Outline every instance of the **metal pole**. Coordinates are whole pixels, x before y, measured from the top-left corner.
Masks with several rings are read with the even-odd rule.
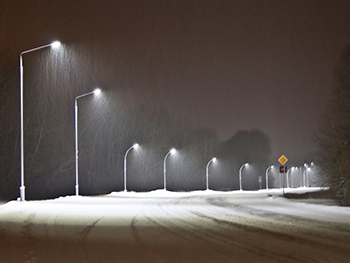
[[[139,144],[135,144],[131,146],[126,152],[124,158],[124,192],[126,192],[127,191],[126,186],[126,178],[127,162],[127,155],[129,151],[138,145]]]
[[[78,176],[79,168],[78,157],[79,159],[78,152],[78,110],[77,97],[75,100],[75,163],[76,169],[75,174],[76,180],[75,191],[75,195],[78,196],[79,194],[79,189]]]
[[[126,192],[126,168],[127,162],[126,158],[129,151],[130,150],[132,149],[132,145],[126,152],[124,158],[124,192]]]
[[[208,173],[208,171],[209,165],[211,161],[211,160],[207,163],[206,168],[206,190],[209,190]]]
[[[288,172],[291,171],[292,168],[288,169],[288,171],[286,173],[286,187],[289,188],[290,188],[289,183],[289,179]]]
[[[166,155],[164,159],[164,190],[166,190],[166,160],[168,156],[171,152],[170,150]]]
[[[207,163],[206,168],[206,190],[209,190],[209,167],[210,163],[216,160],[215,156],[214,158],[213,158]]]
[[[169,154],[174,153],[176,150],[174,148],[170,150],[166,155],[164,159],[164,190],[166,190],[166,160]]]
[[[20,53],[20,59],[19,57],[20,66],[19,71],[20,69],[20,150],[20,158],[21,172],[20,197],[20,201],[25,201],[25,195],[24,174],[24,102],[23,104],[24,99],[24,95],[23,74],[23,60],[22,55],[30,52],[45,48],[53,45],[51,44],[53,43],[45,45],[39,47],[27,50]]]
[[[273,166],[272,164],[271,166],[269,166],[266,170],[265,174],[266,180],[266,190],[270,189],[268,187],[268,171],[271,167],[272,170]]]
[[[240,191],[242,191],[242,175],[241,175],[243,167],[244,167],[249,163],[246,163],[240,167],[239,172],[239,179]]]
[[[91,92],[90,92],[80,95],[75,98],[75,163],[76,167],[75,175],[76,177],[75,194],[77,197],[79,194],[79,185],[78,181],[79,165],[78,159],[79,157],[78,138],[78,99],[92,94],[99,94],[100,90],[99,88],[98,88]]]
[[[20,55],[20,135],[21,163],[21,176],[20,195],[20,199],[21,201],[25,201],[25,194],[24,175],[24,126],[23,107],[23,65],[22,52]]]

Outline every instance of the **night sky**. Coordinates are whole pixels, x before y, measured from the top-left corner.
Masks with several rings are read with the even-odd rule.
[[[71,53],[86,57],[84,65],[75,65],[83,72],[77,79],[78,83],[92,69],[96,77],[94,83],[104,89],[124,89],[125,100],[135,104],[151,104],[167,108],[171,116],[178,120],[202,127],[210,127],[216,130],[220,140],[227,140],[239,130],[259,129],[270,137],[272,149],[271,162],[277,163],[278,156],[285,154],[291,162],[307,159],[315,148],[313,138],[317,133],[334,81],[334,69],[342,52],[350,41],[350,1],[346,0],[214,0],[178,0],[126,0],[54,0],[2,0],[0,11],[0,48],[12,52],[16,57],[22,51],[49,43],[59,39]],[[93,89],[87,86],[86,91]]]

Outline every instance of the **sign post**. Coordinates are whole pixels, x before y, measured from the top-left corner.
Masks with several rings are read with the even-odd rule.
[[[281,188],[281,183],[283,183],[282,184],[283,192],[283,196],[284,194],[284,178],[285,174],[287,171],[287,166],[284,165],[287,163],[288,159],[286,156],[283,155],[282,154],[278,160],[281,165],[280,168],[279,172],[280,174],[280,178],[283,178],[282,179],[282,182],[281,181],[281,179],[280,179],[280,186]]]

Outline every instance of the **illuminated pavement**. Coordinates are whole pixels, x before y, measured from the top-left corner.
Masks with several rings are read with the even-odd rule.
[[[171,193],[162,191],[147,193],[115,193],[101,197],[66,197],[53,200],[29,202],[20,202],[14,201],[0,206],[0,262],[187,262],[349,262],[350,254],[350,209],[327,205],[311,204],[292,201],[272,195],[275,191],[243,192],[217,192]]]

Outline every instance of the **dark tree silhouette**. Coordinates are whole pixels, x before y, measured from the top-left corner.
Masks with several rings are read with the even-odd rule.
[[[321,134],[319,137],[319,141],[320,151],[317,163],[323,176],[323,182],[325,186],[328,186],[335,190],[337,198],[341,205],[350,205],[350,44],[343,53],[338,67],[336,70],[336,76],[337,82],[332,91],[332,96],[324,119],[324,123],[321,129]]]
[[[249,131],[240,130],[228,140],[222,143],[221,144],[219,150],[220,168],[222,180],[220,181],[225,183],[216,187],[221,188],[227,188],[223,185],[229,185],[231,189],[239,189],[239,169],[244,163],[249,163],[249,167],[242,171],[242,181],[243,189],[259,189],[258,178],[259,176],[263,176],[265,170],[268,165],[268,161],[271,150],[270,149],[270,142],[268,136],[261,131],[256,129],[253,129]]]

